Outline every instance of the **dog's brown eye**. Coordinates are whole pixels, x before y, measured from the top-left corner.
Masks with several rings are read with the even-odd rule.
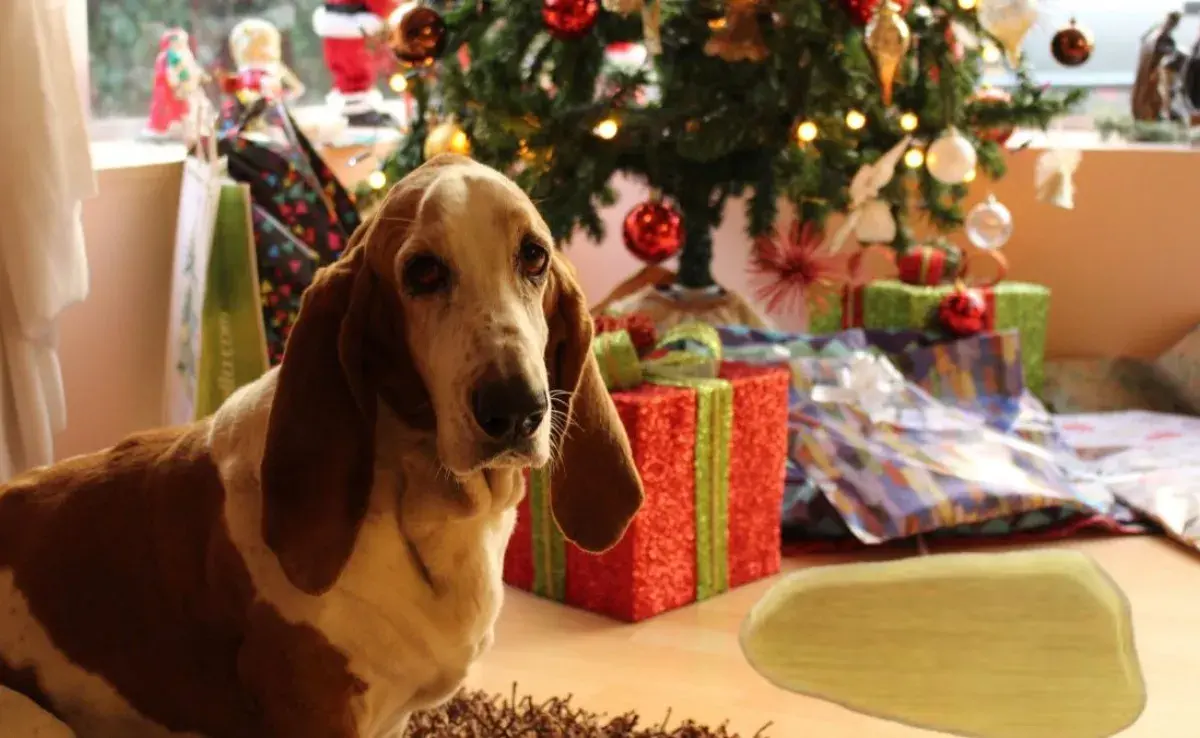
[[[535,241],[527,240],[522,243],[519,253],[519,265],[522,272],[525,276],[533,278],[540,277],[545,273],[550,261],[550,255],[547,249]]]
[[[449,270],[445,263],[436,257],[426,254],[420,254],[409,259],[405,267],[403,276],[405,285],[411,294],[417,295],[426,294],[442,290],[449,284],[450,274]]]

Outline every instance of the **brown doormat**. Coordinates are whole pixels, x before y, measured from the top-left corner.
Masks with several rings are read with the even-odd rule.
[[[712,728],[684,720],[673,728],[668,727],[670,715],[657,725],[641,728],[639,715],[631,712],[610,719],[570,705],[571,697],[550,699],[536,704],[530,697],[518,697],[515,686],[512,695],[507,697],[476,691],[463,691],[439,709],[414,714],[405,738],[742,738],[722,725]],[[765,732],[769,724],[747,738],[769,738]]]

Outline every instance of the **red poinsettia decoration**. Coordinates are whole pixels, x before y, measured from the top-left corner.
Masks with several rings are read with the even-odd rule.
[[[758,237],[753,244],[750,271],[766,280],[758,289],[757,294],[769,312],[776,313],[783,309],[797,309],[811,297],[818,305],[823,303],[829,290],[847,281],[848,274],[846,258],[823,251],[824,231],[814,223],[796,220],[792,223],[785,238],[780,238],[777,233]]]

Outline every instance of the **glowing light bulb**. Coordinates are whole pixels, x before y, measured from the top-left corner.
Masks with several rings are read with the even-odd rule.
[[[977,169],[972,169],[964,176],[963,181],[964,183],[968,183],[972,182],[976,179],[977,175]]]
[[[958,0],[958,5],[960,9],[965,10],[971,10],[976,8],[979,0]]]
[[[981,56],[983,61],[988,64],[995,64],[999,62],[1001,57],[1000,51],[994,44],[988,43],[984,43],[981,49]]]
[[[911,112],[906,112],[901,115],[899,119],[899,124],[902,130],[906,132],[912,132],[919,126],[919,120],[917,115]]]
[[[609,118],[600,122],[594,127],[593,132],[597,137],[607,140],[610,140],[616,136],[619,130],[619,124],[615,119]]]
[[[811,121],[804,121],[798,125],[796,132],[797,139],[802,142],[810,142],[816,139],[819,132],[817,125]]]
[[[400,73],[396,73],[391,76],[389,80],[389,86],[391,90],[397,93],[403,93],[407,88],[407,80],[404,75]]]
[[[450,150],[454,153],[465,155],[470,153],[471,147],[469,138],[465,132],[460,129],[454,132],[451,137],[449,144]]]
[[[866,116],[861,112],[857,110],[851,110],[846,115],[845,122],[848,128],[852,130],[860,130],[866,125]]]
[[[384,188],[387,183],[387,177],[384,172],[380,170],[377,170],[372,172],[367,178],[368,185],[373,189],[378,190]]]
[[[922,166],[925,158],[922,150],[917,148],[911,148],[904,154],[904,162],[907,167],[915,169]]]

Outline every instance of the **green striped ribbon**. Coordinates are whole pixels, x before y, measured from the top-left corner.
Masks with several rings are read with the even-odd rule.
[[[728,548],[728,530],[729,472],[733,414],[733,389],[731,381],[713,378],[685,378],[673,380],[657,380],[657,384],[690,388],[696,391],[697,403],[694,459],[697,582],[696,589],[697,602],[706,599],[729,589]]]
[[[533,528],[532,537],[533,568],[534,572],[533,593],[557,601],[565,600],[565,541],[555,522],[551,505],[550,488],[550,478],[548,467],[529,470],[528,493]]]
[[[629,334],[624,331],[614,331],[601,334],[595,337],[592,348],[605,384],[611,390],[628,389],[642,384],[644,380],[641,363],[634,344]]]

